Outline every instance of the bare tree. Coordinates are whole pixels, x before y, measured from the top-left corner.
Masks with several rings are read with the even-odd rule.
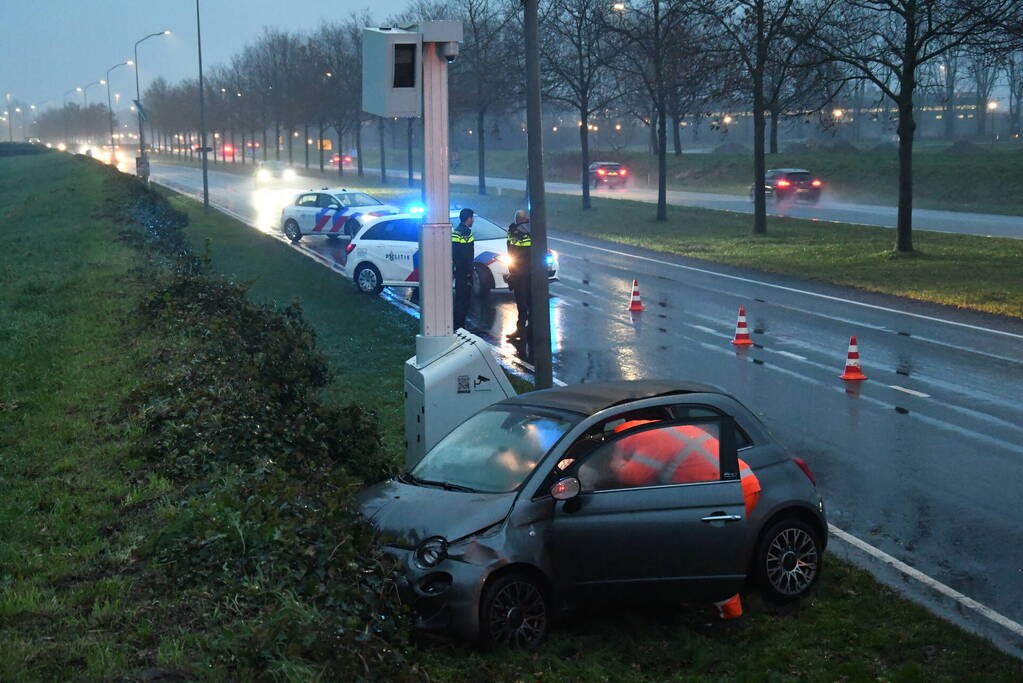
[[[611,80],[611,66],[620,53],[618,42],[608,29],[610,5],[603,0],[555,0],[547,17],[545,38],[542,42],[542,64],[546,74],[554,76],[547,92],[550,99],[566,104],[579,116],[580,127],[582,209],[591,209],[589,170],[590,157],[589,142],[589,120],[591,115],[606,108],[616,99],[619,91]]]
[[[913,181],[912,154],[916,125],[914,114],[915,98],[923,67],[965,44],[1000,43],[1004,37],[991,33],[1000,17],[1018,15],[1021,0],[844,0],[831,6],[828,12],[825,27],[818,35],[819,47],[827,57],[852,68],[864,79],[872,83],[897,106],[899,146],[899,195],[895,250],[900,253],[913,251],[912,230]]]

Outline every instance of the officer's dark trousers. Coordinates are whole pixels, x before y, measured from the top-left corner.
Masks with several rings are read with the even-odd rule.
[[[531,285],[528,273],[523,275],[516,275],[511,282],[517,309],[517,323],[516,328],[518,332],[524,332],[530,319],[531,290]]]
[[[473,276],[471,270],[467,273],[455,273],[455,283],[453,313],[453,326],[455,330],[464,327],[466,317],[468,313],[470,305],[472,289]]]

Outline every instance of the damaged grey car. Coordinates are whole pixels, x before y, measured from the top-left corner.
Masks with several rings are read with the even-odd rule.
[[[360,493],[361,513],[377,531],[380,544],[401,562],[400,592],[415,611],[420,628],[449,631],[487,646],[537,647],[546,638],[554,613],[585,600],[714,601],[733,595],[751,578],[769,601],[782,602],[801,598],[817,583],[828,533],[823,502],[806,462],[789,455],[770,435],[760,420],[733,397],[711,386],[677,381],[595,383],[537,391],[501,401],[469,418],[434,446],[412,470]],[[752,511],[742,482],[752,470],[761,487]]]

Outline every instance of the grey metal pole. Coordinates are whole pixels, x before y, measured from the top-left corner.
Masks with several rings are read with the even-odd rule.
[[[543,132],[540,87],[538,26],[538,0],[524,0],[524,15],[527,105],[527,143],[529,208],[532,239],[532,261],[530,269],[531,287],[531,299],[529,329],[530,344],[533,354],[535,388],[539,389],[550,388],[553,384],[547,266],[546,260],[547,244],[545,193],[543,169]]]
[[[204,82],[202,63],[201,30],[199,0],[196,0],[197,45],[198,49],[199,83],[200,125],[200,138],[202,165],[203,187],[203,207],[204,213],[209,213],[208,162],[205,115]]]
[[[141,106],[140,79],[140,70],[138,56],[138,45],[148,39],[154,37],[162,35],[170,35],[170,30],[147,35],[134,43],[134,56],[136,88],[136,104]],[[145,138],[141,107],[136,105],[138,123],[139,137],[139,159],[144,168],[146,165],[147,159],[145,151]],[[143,182],[148,183],[148,171],[142,176]]]
[[[130,62],[123,62],[113,66],[106,71],[106,83],[109,127],[110,135],[111,161],[116,167],[116,159],[114,159],[115,142],[114,141],[114,122],[112,108],[110,78],[110,73],[115,69],[121,66],[125,66],[130,64]]]

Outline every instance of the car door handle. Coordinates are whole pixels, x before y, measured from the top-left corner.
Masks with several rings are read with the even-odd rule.
[[[718,512],[709,516],[703,517],[702,516],[701,521],[706,522],[732,522],[742,520],[742,515],[730,515]]]

